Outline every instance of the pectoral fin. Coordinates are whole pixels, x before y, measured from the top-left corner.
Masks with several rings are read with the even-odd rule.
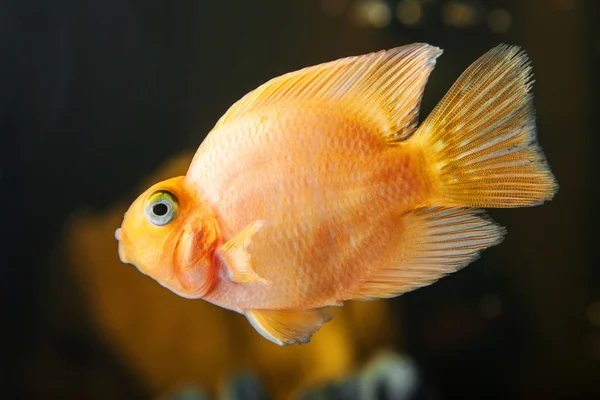
[[[250,310],[245,312],[245,314],[251,324],[262,336],[276,344],[283,346],[291,345],[297,343],[308,343],[315,332],[319,330],[322,325],[330,320],[333,316],[333,307],[325,307],[321,308],[304,310]]]
[[[265,284],[270,284],[270,282],[260,277],[253,269],[251,263],[251,257],[247,250],[253,235],[259,231],[264,225],[266,221],[255,221],[243,230],[229,240],[217,249],[217,253],[224,262],[228,270],[230,279],[234,282],[239,283],[250,283],[259,282]]]

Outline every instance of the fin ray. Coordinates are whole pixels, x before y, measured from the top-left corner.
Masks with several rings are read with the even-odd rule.
[[[352,289],[352,300],[370,300],[393,297],[432,283],[444,276],[459,269],[475,260],[481,251],[500,242],[505,230],[485,217],[483,213],[458,208],[422,207],[403,216],[403,232],[397,255],[398,259],[391,265],[385,267],[373,276],[367,278]]]
[[[442,52],[439,48],[421,43],[417,43],[380,52],[345,58],[309,67],[277,77],[267,82],[245,96],[233,105],[217,123],[215,128],[258,108],[276,104],[279,108],[293,101],[328,101],[364,117],[369,122],[380,128],[383,136],[392,141],[401,140],[413,133],[416,126],[423,90],[430,73],[434,67],[436,59]]]
[[[276,344],[283,346],[291,345],[297,343],[308,343],[314,333],[320,329],[323,324],[332,319],[334,311],[332,307],[324,307],[322,308],[303,310],[248,310],[244,313],[251,324],[262,336]]]
[[[270,284],[270,282],[264,279],[257,274],[252,267],[251,262],[251,257],[247,250],[253,235],[257,233],[264,225],[266,221],[255,221],[226,242],[216,250],[217,254],[223,261],[228,270],[230,278],[233,282],[240,283],[251,283],[258,282],[264,284]]]
[[[543,154],[537,142],[534,112],[530,90],[533,82],[530,63],[525,53],[515,46],[500,45],[494,48],[474,62],[459,78],[442,100],[413,135],[414,141],[420,143],[438,181],[438,194],[440,203],[448,206],[491,207],[515,207],[536,205],[552,198],[557,190],[557,185]]]

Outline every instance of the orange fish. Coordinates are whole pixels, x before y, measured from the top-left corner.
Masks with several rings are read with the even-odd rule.
[[[389,298],[428,284],[472,262],[482,250],[500,242],[505,231],[477,208],[534,206],[552,198],[558,187],[537,142],[532,99],[532,71],[527,56],[518,48],[501,44],[470,65],[423,123],[418,127],[418,114],[423,90],[441,49],[425,44],[413,44],[385,51],[341,59],[289,73],[267,82],[238,101],[220,119],[198,149],[186,175],[161,182],[146,190],[130,207],[116,233],[120,258],[182,297],[202,299],[245,315],[257,332],[278,345],[308,342],[313,334],[332,317],[332,306],[341,306],[344,301]]]

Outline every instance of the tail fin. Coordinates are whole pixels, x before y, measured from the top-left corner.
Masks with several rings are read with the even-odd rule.
[[[535,117],[532,102],[532,94],[528,92],[533,83],[530,63],[526,55],[517,47],[501,45],[494,48],[477,60],[462,74],[449,91],[415,133],[412,139],[421,145],[437,180],[439,193],[446,205],[477,207],[515,207],[536,205],[552,198],[557,190],[557,185],[536,139]]]

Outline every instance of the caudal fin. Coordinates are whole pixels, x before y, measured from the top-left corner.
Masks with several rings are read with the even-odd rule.
[[[516,46],[501,45],[492,49],[476,61],[462,74],[449,91],[411,138],[421,145],[437,182],[437,194],[444,205],[478,207],[516,207],[537,205],[552,198],[557,190],[557,184],[536,139],[535,118],[530,90],[533,82],[531,67],[527,56]]]

